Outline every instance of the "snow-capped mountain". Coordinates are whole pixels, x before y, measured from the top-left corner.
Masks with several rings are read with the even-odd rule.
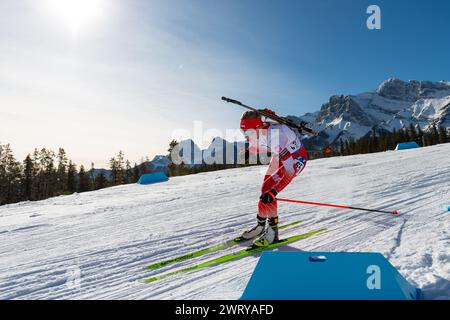
[[[170,161],[168,157],[163,155],[156,155],[153,159],[153,160],[147,162],[147,170],[151,172],[164,171],[166,171],[168,166],[170,163]]]
[[[300,117],[290,116],[289,118],[296,121],[307,121],[315,131],[319,133],[318,137],[309,138],[305,141],[312,145],[323,145],[335,143],[341,139],[345,140],[350,137],[359,138],[369,133],[373,129],[381,132],[385,130],[391,132],[395,129],[409,126],[411,123],[425,131],[434,125],[450,128],[450,82],[446,81],[435,82],[427,81],[404,81],[394,78],[383,81],[376,90],[355,95],[337,95],[331,96],[328,102],[322,105],[320,111],[313,113],[308,113]]]
[[[208,148],[202,151],[203,159],[207,164],[211,164],[215,162],[228,163],[235,163],[244,158],[244,156],[240,151],[245,148],[245,141],[234,142],[230,142],[220,137],[215,137]]]
[[[230,142],[220,137],[214,137],[207,149],[201,150],[195,142],[190,139],[184,140],[179,143],[178,155],[180,160],[183,160],[184,164],[188,166],[199,165],[203,163],[207,164],[211,164],[215,163],[219,164],[228,163],[235,163],[239,161],[241,157],[245,156],[240,152],[245,146],[245,141],[240,141]],[[169,165],[170,160],[165,156]]]

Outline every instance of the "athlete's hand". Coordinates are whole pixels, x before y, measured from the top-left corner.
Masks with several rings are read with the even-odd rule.
[[[265,108],[261,111],[263,111],[274,116],[276,115],[275,112],[268,108]]]
[[[275,189],[271,189],[270,191],[263,193],[260,197],[261,200],[264,204],[271,203],[275,200],[277,193]]]

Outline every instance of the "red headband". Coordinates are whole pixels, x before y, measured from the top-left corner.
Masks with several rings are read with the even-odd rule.
[[[262,127],[263,125],[261,118],[243,118],[245,119],[241,119],[240,125],[240,129],[243,130],[257,129]]]

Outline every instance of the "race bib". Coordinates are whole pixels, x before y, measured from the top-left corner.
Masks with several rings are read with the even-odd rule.
[[[306,163],[306,158],[304,157],[296,157],[294,167],[295,165],[296,174],[299,174],[303,169]]]

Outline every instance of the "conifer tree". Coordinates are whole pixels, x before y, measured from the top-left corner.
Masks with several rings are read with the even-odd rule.
[[[117,160],[118,178],[118,183],[120,184],[124,183],[125,179],[125,158],[123,152],[120,150],[117,156]]]
[[[133,168],[132,177],[132,182],[135,183],[139,180],[140,176],[140,172],[139,167],[137,164],[138,163],[135,163]]]
[[[57,194],[66,194],[67,192],[67,175],[68,161],[65,150],[63,148],[59,148],[57,158],[58,162],[57,175],[56,173],[57,185]]]
[[[34,170],[35,165],[32,159],[30,154],[28,154],[24,161],[23,168],[24,166],[23,179],[22,185],[23,189],[23,194],[24,200],[34,200],[33,189],[33,185],[35,174],[35,168]]]
[[[432,145],[434,145],[438,143],[439,143],[439,136],[438,129],[437,131],[436,125],[433,125],[431,129],[431,140]]]
[[[342,138],[340,138],[339,145],[340,145],[339,150],[340,155],[343,156],[345,155],[345,146]]]
[[[83,165],[81,165],[80,168],[78,176],[78,192],[85,192],[90,190],[90,184],[89,175],[87,174]]]
[[[108,186],[108,181],[104,174],[103,170],[95,177],[94,184],[94,189],[97,190],[105,188]]]
[[[172,152],[174,149],[178,144],[179,143],[175,140],[173,140],[169,143],[168,154],[169,152],[168,157],[170,163],[168,167],[169,175],[172,176],[176,176],[177,174],[177,166],[173,161],[172,156]]]
[[[447,136],[447,132],[446,128],[445,128],[441,126],[439,128],[439,143],[444,143],[448,142]]]
[[[67,176],[68,174],[67,183],[67,188],[69,193],[73,193],[77,192],[77,172],[76,165],[70,161],[69,160]]]
[[[411,141],[419,142],[418,141],[418,137],[417,132],[415,127],[412,122],[409,127],[409,134]]]
[[[118,169],[117,162],[115,158],[116,157],[114,157],[110,159],[109,163],[111,174],[112,182],[111,180],[112,185],[117,185],[118,181]]]
[[[125,176],[124,159],[124,155],[122,151],[120,151],[116,157],[111,158],[110,163],[110,168],[112,176],[112,181],[113,185],[118,185],[124,183]]]
[[[417,134],[418,144],[423,147],[424,146],[423,139],[424,141],[423,136],[424,134],[419,124],[417,127]]]
[[[129,160],[126,160],[125,164],[125,168],[124,181],[123,183],[128,184],[132,182],[132,171],[131,164]]]
[[[20,201],[22,192],[21,190],[22,168],[21,164],[15,160],[13,155],[12,150],[9,144],[3,145],[0,144],[0,205],[16,202]]]

